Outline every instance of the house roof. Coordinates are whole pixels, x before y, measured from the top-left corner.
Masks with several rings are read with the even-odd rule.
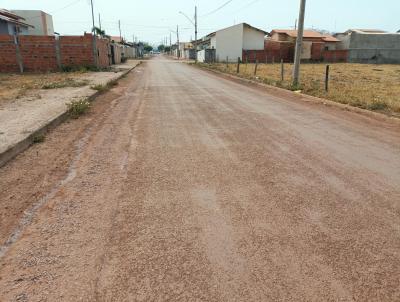
[[[238,24],[225,28],[219,30],[216,32],[221,31],[235,26],[244,25],[242,26],[247,27],[260,32],[264,33],[264,35],[266,35],[269,33],[261,29],[254,27],[247,23],[241,23],[239,24]],[[215,32],[211,33],[210,33],[207,37],[211,36],[217,33]]]
[[[382,30],[376,29],[353,29],[353,31],[356,31],[366,33],[387,33],[387,32]]]
[[[124,42],[123,38],[122,38],[119,36],[111,36],[111,40],[115,42],[116,43],[122,43]]]
[[[330,35],[325,35],[313,30],[304,30],[303,35],[304,38],[321,38],[323,41],[328,42],[339,42],[340,40]],[[275,29],[271,31],[271,35],[275,33],[281,34],[285,34],[291,37],[296,38],[297,38],[297,30],[285,29]]]
[[[27,27],[31,27],[33,28],[35,27],[31,25],[21,21],[22,20],[24,21],[25,19],[9,11],[4,9],[0,9],[0,19],[10,23]]]
[[[261,29],[254,27],[247,23],[243,23],[243,25],[247,27],[263,33],[265,34],[263,35],[267,35],[269,33]]]

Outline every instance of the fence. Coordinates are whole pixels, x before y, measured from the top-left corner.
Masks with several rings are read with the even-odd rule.
[[[90,33],[83,36],[62,36],[58,37],[52,36],[22,36],[0,35],[0,72],[17,72],[21,71],[36,72],[42,72],[55,71],[59,70],[63,67],[82,66],[92,66],[96,65],[96,60],[98,67],[106,67],[111,64],[110,51],[110,44],[109,40],[96,37],[96,50],[97,60],[95,58],[95,54],[93,50],[93,37]]]

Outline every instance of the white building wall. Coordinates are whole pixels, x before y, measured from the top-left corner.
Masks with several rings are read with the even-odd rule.
[[[227,57],[230,62],[237,62],[238,57],[242,58],[243,42],[243,24],[239,24],[216,32],[216,57],[217,61],[225,61]]]
[[[54,28],[53,23],[52,16],[43,12],[39,10],[12,10],[12,12],[24,18],[26,20],[22,22],[24,22],[34,26],[34,28],[29,28],[29,30],[23,34],[30,35],[54,35]]]
[[[264,43],[265,35],[264,33],[254,29],[244,26],[243,35],[243,49],[246,50],[264,50]]]
[[[197,58],[198,62],[202,62],[201,63],[205,62],[205,51],[204,49],[202,50],[197,52]]]
[[[211,37],[210,41],[210,45],[211,49],[215,49],[217,48],[216,35],[215,35]]]

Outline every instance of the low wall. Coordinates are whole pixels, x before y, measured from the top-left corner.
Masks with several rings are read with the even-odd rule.
[[[86,34],[83,36],[61,36],[57,38],[54,36],[20,36],[16,37],[9,35],[0,35],[0,72],[20,72],[20,62],[24,71],[31,72],[46,72],[59,70],[63,67],[84,66],[94,66],[95,64],[93,49],[93,38],[91,34]],[[105,67],[110,65],[109,50],[109,41],[105,39],[96,38],[98,62],[98,67]],[[17,44],[14,42],[17,38]]]
[[[323,61],[325,62],[329,62],[333,63],[338,62],[348,62],[349,53],[348,50],[327,50],[329,51],[324,51],[322,54]]]

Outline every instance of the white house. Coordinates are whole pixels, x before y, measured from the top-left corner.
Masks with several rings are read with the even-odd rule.
[[[216,49],[216,61],[226,61],[227,58],[229,62],[237,62],[238,58],[242,58],[243,51],[254,50],[264,50],[264,39],[267,34],[265,31],[254,27],[246,23],[241,23],[215,32],[207,36],[209,41],[208,48]]]
[[[0,9],[0,34],[10,35],[19,34],[28,34],[28,31],[34,27],[30,24],[26,23],[24,18],[23,17],[4,9]]]
[[[29,35],[46,36],[50,36],[54,35],[54,29],[52,16],[42,11],[38,10],[12,10],[13,13],[21,17],[33,26],[28,28],[28,31],[22,34]]]

